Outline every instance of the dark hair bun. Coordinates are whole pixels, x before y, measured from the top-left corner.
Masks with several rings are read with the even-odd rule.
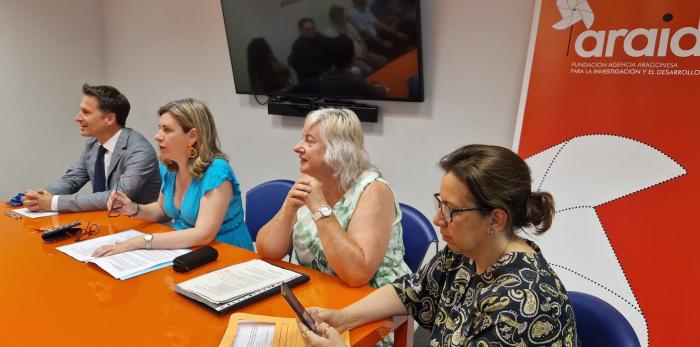
[[[555,211],[555,207],[554,200],[551,194],[547,192],[532,192],[527,202],[526,220],[531,224],[536,231],[537,234],[541,234],[548,230],[551,226]]]

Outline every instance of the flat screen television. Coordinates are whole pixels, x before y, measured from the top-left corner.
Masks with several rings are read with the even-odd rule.
[[[387,100],[420,102],[424,101],[419,0],[221,0],[222,8],[236,91],[240,94],[267,95],[277,97],[300,97],[317,99],[354,99]]]

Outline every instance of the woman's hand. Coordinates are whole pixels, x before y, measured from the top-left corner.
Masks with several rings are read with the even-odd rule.
[[[298,210],[302,206],[306,204],[306,200],[308,196],[311,191],[310,181],[309,176],[303,175],[297,180],[288,193],[284,203],[283,208],[290,208],[294,211]]]
[[[328,309],[317,307],[311,307],[306,310],[315,322],[316,322],[317,328],[320,323],[327,323],[336,329],[341,332],[348,330],[349,326],[348,318],[346,316],[341,310],[336,310]]]
[[[128,240],[122,242],[118,242],[113,245],[106,245],[98,247],[92,254],[93,257],[100,257],[113,255],[141,248],[141,245],[144,241],[143,237],[135,237]]]
[[[297,320],[297,323],[303,339],[306,346],[325,347],[344,347],[345,344],[338,331],[325,322],[316,324],[316,329],[322,335],[318,335],[311,330],[307,328],[304,324]]]
[[[107,208],[110,211],[114,210],[119,212],[123,215],[134,215],[136,212],[136,204],[131,201],[127,195],[122,192],[114,190],[108,200]]]
[[[306,178],[308,182],[309,193],[305,201],[306,205],[312,213],[318,211],[321,206],[327,203],[323,189],[323,185],[320,181],[313,177],[307,175]]]

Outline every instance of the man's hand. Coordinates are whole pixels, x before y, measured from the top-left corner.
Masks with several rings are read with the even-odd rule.
[[[53,195],[47,191],[43,189],[34,190],[28,189],[25,191],[25,195],[22,199],[23,204],[29,211],[33,212],[37,212],[50,211]]]

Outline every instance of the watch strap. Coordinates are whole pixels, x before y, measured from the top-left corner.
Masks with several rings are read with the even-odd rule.
[[[144,237],[145,245],[145,249],[152,249],[153,234],[145,234]]]

